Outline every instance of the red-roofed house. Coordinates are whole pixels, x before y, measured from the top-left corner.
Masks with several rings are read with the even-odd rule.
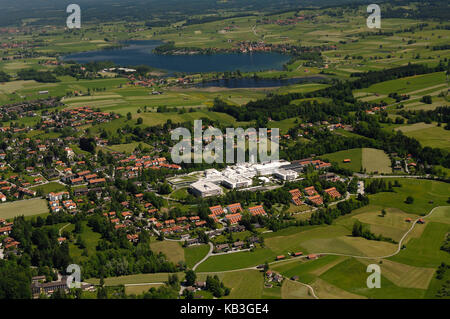
[[[262,205],[257,205],[259,206],[256,206],[248,208],[249,212],[254,216],[261,215],[266,216],[267,214],[264,209]]]

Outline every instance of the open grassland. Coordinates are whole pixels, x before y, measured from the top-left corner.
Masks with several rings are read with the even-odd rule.
[[[284,276],[290,278],[294,276],[298,276],[300,282],[309,284],[315,280],[319,276],[330,268],[346,259],[346,257],[328,255],[315,260],[307,260],[304,258],[299,258],[281,263],[273,265],[271,269],[278,272]]]
[[[140,274],[124,276],[115,277],[111,277],[105,278],[105,285],[108,286],[126,285],[130,284],[157,283],[163,283],[167,281],[169,275],[173,275],[170,273],[150,273],[146,274]],[[98,285],[100,282],[100,278],[91,278],[84,281]],[[184,273],[176,273],[179,279],[184,278]]]
[[[156,253],[162,253],[166,256],[168,260],[176,264],[181,261],[185,261],[184,251],[179,242],[171,241],[166,241],[156,241],[151,243],[150,245],[150,249]]]
[[[366,297],[352,293],[333,285],[325,281],[320,278],[316,278],[313,283],[311,283],[316,295],[321,299],[364,299],[368,297]]]
[[[366,206],[354,211],[351,215],[346,216],[336,221],[337,224],[345,226],[350,230],[352,227],[356,219],[365,224],[369,225],[371,232],[385,236],[393,239],[399,241],[411,226],[411,223],[405,222],[406,218],[410,218],[414,219],[419,218],[419,215],[412,215],[395,208],[385,208],[386,214],[383,218],[381,214],[382,207],[369,204],[371,205]]]
[[[309,288],[304,285],[301,284],[301,283],[290,280],[285,280],[283,283],[281,290],[281,298],[284,299],[312,299],[313,297],[310,292]]]
[[[11,219],[15,217],[23,215],[24,217],[48,213],[49,211],[46,200],[35,198],[37,199],[23,200],[19,201],[0,204],[0,218],[7,219]]]
[[[339,167],[345,168],[355,172],[361,171],[362,165],[362,149],[352,149],[350,150],[346,150],[333,153],[327,154],[320,156],[322,159],[326,159],[332,162],[336,162]],[[344,159],[349,159],[352,161],[349,163],[343,163]]]
[[[435,270],[434,268],[415,267],[395,262],[388,260],[384,260],[379,265],[381,269],[381,273],[389,280],[396,285],[400,287],[408,288],[427,289],[434,274]],[[360,263],[361,262],[366,265],[374,264],[380,261],[374,260],[368,260],[360,259]]]
[[[198,245],[190,247],[184,249],[184,254],[186,265],[190,268],[191,268],[199,261],[203,258],[205,257],[209,250],[209,245]]]
[[[355,172],[360,172],[362,169],[369,173],[391,173],[392,171],[391,166],[390,168],[391,163],[389,158],[384,151],[376,149],[368,148],[354,149],[341,151],[320,156],[322,158],[337,163],[339,167],[348,169]],[[345,159],[349,159],[352,161],[348,163],[343,163]]]
[[[133,153],[138,146],[141,145],[142,148],[150,148],[150,146],[148,144],[140,142],[132,142],[134,143],[121,144],[115,145],[111,145],[107,146],[106,150],[111,150],[115,152],[119,152],[128,153],[128,154]]]
[[[391,162],[389,158],[385,152],[381,150],[369,148],[362,148],[362,166],[366,171],[370,173],[374,173],[385,174],[392,173]]]
[[[450,206],[446,206],[444,207],[440,207],[435,210],[431,216],[427,218],[427,220],[435,222],[442,223],[450,224]]]
[[[59,183],[53,182],[49,182],[49,183],[42,185],[33,187],[30,189],[36,190],[34,191],[42,190],[43,194],[47,195],[48,194],[51,192],[58,192],[66,190],[66,186],[63,185]]]
[[[399,287],[385,277],[381,271],[381,288],[377,289],[372,289],[368,288],[366,282],[367,278],[366,265],[359,261],[353,258],[350,258],[332,268],[320,276],[321,279],[333,285],[350,293],[365,296],[369,298],[385,299],[410,298],[422,298],[427,290],[414,288],[407,288]]]
[[[401,94],[416,95],[427,90],[436,88],[440,88],[446,84],[446,79],[445,72],[438,72],[429,74],[413,76],[387,81],[375,84],[367,88],[354,91],[357,93],[365,92],[372,93],[384,94],[395,93]]]
[[[442,262],[450,263],[450,254],[444,251],[440,250],[440,248],[444,240],[446,235],[450,230],[450,225],[436,222],[427,222],[425,229],[420,238],[413,238],[407,243],[406,247],[397,255],[390,258],[390,260],[418,267],[437,267]]]
[[[223,277],[223,282],[225,286],[232,288],[229,296],[225,297],[228,299],[260,299],[262,295],[263,289],[263,276],[261,272],[257,270],[247,270],[245,271],[225,273]]]
[[[447,183],[429,180],[409,179],[397,179],[402,186],[403,187],[394,188],[395,192],[385,192],[372,195],[369,196],[371,204],[386,208],[396,208],[408,213],[423,215],[428,214],[435,206],[447,206],[446,202],[450,193],[450,185]],[[412,196],[414,199],[414,204],[406,204],[405,201],[408,196]],[[394,182],[395,179],[389,179],[385,179],[388,184],[389,181]]]
[[[149,291],[149,289],[153,288],[157,289],[159,287],[163,285],[159,284],[148,284],[146,285],[129,285],[125,286],[125,293],[128,295],[139,295]]]
[[[426,146],[435,148],[439,148],[447,150],[450,150],[450,130],[446,130],[443,126],[438,127],[436,123],[431,124],[419,123],[399,127],[398,130],[402,131],[405,135],[409,137],[414,138],[420,142],[422,146]]]

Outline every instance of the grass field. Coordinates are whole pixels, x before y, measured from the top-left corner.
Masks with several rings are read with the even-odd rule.
[[[261,298],[263,290],[263,276],[261,272],[256,270],[247,270],[244,271],[225,273],[223,278],[223,282],[225,286],[232,288],[229,296],[225,297],[228,299],[257,299]]]
[[[337,166],[348,169],[354,172],[360,172],[362,168],[362,149],[352,149],[350,150],[346,150],[328,154],[325,154],[319,157],[323,159],[329,160],[331,162],[335,162],[339,165]],[[343,163],[344,159],[349,159],[352,161],[349,163]]]
[[[382,207],[373,205],[372,204],[359,209],[354,212],[351,217],[347,218],[346,217],[339,219],[336,223],[340,225],[344,225],[351,229],[355,220],[356,219],[365,224],[370,225],[371,232],[385,236],[393,239],[399,241],[406,231],[410,228],[411,224],[404,221],[408,218],[416,219],[420,216],[406,213],[396,208],[385,208],[386,213],[385,217],[381,217],[381,213]]]
[[[389,158],[385,152],[381,150],[369,148],[362,148],[362,167],[369,173],[387,174],[392,173],[391,162]]]
[[[414,288],[405,288],[397,286],[389,280],[383,275],[383,270],[381,273],[381,288],[377,289],[368,289],[366,282],[368,275],[366,271],[367,266],[354,258],[350,258],[332,268],[320,276],[321,279],[337,287],[353,294],[362,295],[369,298],[386,299],[409,298],[422,298],[427,290]]]
[[[153,283],[163,283],[168,280],[168,276],[172,274],[169,273],[151,273],[147,274],[140,274],[124,276],[114,277],[105,278],[105,286],[112,286],[132,284]],[[94,284],[100,284],[100,278],[89,278],[84,281]],[[179,279],[184,278],[184,273],[176,273]]]
[[[325,281],[320,278],[316,278],[311,284],[317,296],[322,299],[363,299],[367,298],[367,297],[352,293],[340,288]]]
[[[147,285],[129,285],[125,286],[125,293],[128,295],[139,295],[146,292],[151,288],[155,288],[156,289],[161,286],[163,285],[159,284],[149,284]]]
[[[418,267],[437,267],[442,262],[450,263],[450,254],[441,250],[440,249],[447,233],[450,232],[450,225],[436,222],[427,222],[425,229],[420,238],[413,238],[407,243],[406,248],[401,251],[398,255],[390,258],[390,260]]]
[[[409,94],[411,95],[420,93],[422,89],[423,90],[437,85],[441,85],[446,83],[446,77],[444,72],[438,72],[429,74],[413,76],[379,83],[373,85],[368,88],[355,91],[357,92],[367,92],[372,93],[387,94],[391,93],[396,92],[400,94]]]
[[[184,249],[184,254],[186,265],[190,268],[191,268],[199,261],[204,257],[205,257],[209,250],[209,245],[197,245],[199,246],[194,246],[187,248]]]
[[[25,200],[7,203],[0,204],[0,218],[11,219],[17,216],[30,216],[48,213],[49,211],[46,200],[40,199],[32,199],[28,200]]]
[[[368,148],[361,149],[354,149],[341,151],[334,153],[327,154],[320,156],[322,159],[326,159],[332,162],[336,162],[338,165],[340,167],[348,169],[354,172],[360,172],[362,169],[369,173],[391,173],[392,171],[391,166],[390,168],[391,163],[389,158],[384,151],[376,149]],[[349,159],[352,161],[349,163],[344,163],[344,159]]]
[[[434,268],[415,267],[395,262],[388,260],[383,260],[380,266],[382,274],[389,280],[396,285],[400,287],[409,288],[427,289],[434,274],[435,270]],[[364,260],[362,259],[359,261],[366,265],[378,263],[374,260]]]
[[[329,268],[341,262],[347,258],[345,257],[336,256],[328,255],[330,256],[325,256],[318,259],[310,261],[303,258],[290,261],[274,265],[270,268],[273,270],[279,272],[284,276],[288,278],[295,276],[299,276],[299,281],[308,284],[312,282],[325,271]]]
[[[394,188],[395,192],[380,193],[372,195],[370,195],[370,203],[385,208],[397,208],[407,213],[422,215],[428,214],[434,206],[445,206],[450,193],[450,185],[447,183],[428,180],[406,179],[400,179],[398,180],[402,187],[398,188]],[[411,196],[415,199],[413,204],[406,204],[405,200],[407,196]],[[396,179],[386,179],[386,182],[393,181]]]
[[[282,299],[311,299],[313,298],[308,287],[305,286],[298,282],[293,281],[289,280],[285,280],[283,283],[281,290],[281,295]]]
[[[46,195],[49,194],[50,192],[54,192],[65,191],[67,187],[59,183],[53,182],[49,182],[49,183],[42,185],[34,187],[31,188],[36,191],[37,191],[40,189],[44,192],[42,193]]]
[[[166,241],[156,241],[151,243],[150,246],[151,250],[155,252],[156,253],[162,253],[166,256],[168,260],[176,264],[177,263],[185,260],[184,251],[179,242],[164,240]]]
[[[399,127],[398,130],[402,131],[406,136],[411,137],[416,139],[420,142],[423,147],[427,146],[435,148],[439,148],[447,150],[450,150],[450,130],[445,130],[443,126],[439,127],[435,124],[415,123],[417,124],[408,125]]]

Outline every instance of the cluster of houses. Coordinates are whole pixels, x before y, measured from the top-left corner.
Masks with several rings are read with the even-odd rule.
[[[138,157],[135,155],[130,155],[129,157],[122,159],[118,161],[118,165],[115,169],[116,175],[129,179],[138,177],[140,171],[144,169],[161,169],[161,168],[177,170],[181,170],[181,166],[174,164],[170,164],[165,157],[157,158],[153,158],[150,156],[146,156]]]
[[[11,118],[14,114],[17,118],[30,117],[36,116],[36,111],[41,109],[45,109],[49,108],[58,107],[62,105],[59,98],[48,98],[46,99],[40,99],[36,100],[26,101],[10,104],[0,105],[0,120],[4,118]]]
[[[209,216],[212,219],[216,222],[221,222],[225,224],[234,225],[239,223],[242,219],[242,214],[244,211],[240,203],[229,204],[224,210],[221,206],[214,206],[209,208],[211,213]],[[268,216],[264,209],[262,205],[257,206],[251,207],[248,208],[248,212],[253,216]]]
[[[318,193],[314,186],[304,188],[305,196],[299,189],[295,189],[288,191],[291,195],[291,199],[294,205],[301,206],[306,203],[302,200],[304,198],[310,205],[318,206],[322,205],[324,201],[322,196]],[[324,194],[327,194],[333,201],[342,197],[342,196],[339,192],[335,187],[332,187],[324,190]]]
[[[10,198],[13,200],[35,197],[38,193],[36,191],[28,188],[26,188],[33,185],[29,182],[28,182],[16,175],[11,175],[7,181],[3,180],[0,180],[0,203],[5,202]],[[37,178],[34,185],[41,183],[41,178]]]
[[[13,223],[14,222],[8,222],[4,219],[0,218],[0,248],[4,250],[6,252],[3,254],[16,253],[17,253],[17,249],[20,244],[20,242],[16,241],[14,238],[10,237],[12,231]]]
[[[77,127],[92,124],[97,124],[106,123],[115,119],[119,119],[119,115],[111,113],[105,112],[95,111],[87,105],[82,107],[72,109],[66,109],[59,112],[54,112],[50,114],[42,115],[42,122],[38,128],[43,129],[48,128],[52,128]]]

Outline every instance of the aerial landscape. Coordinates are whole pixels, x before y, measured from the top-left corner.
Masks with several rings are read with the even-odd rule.
[[[0,299],[171,299],[176,300],[291,299],[450,299],[450,3],[445,0],[348,1],[344,0],[269,1],[265,0],[104,0],[52,1],[0,0]]]

